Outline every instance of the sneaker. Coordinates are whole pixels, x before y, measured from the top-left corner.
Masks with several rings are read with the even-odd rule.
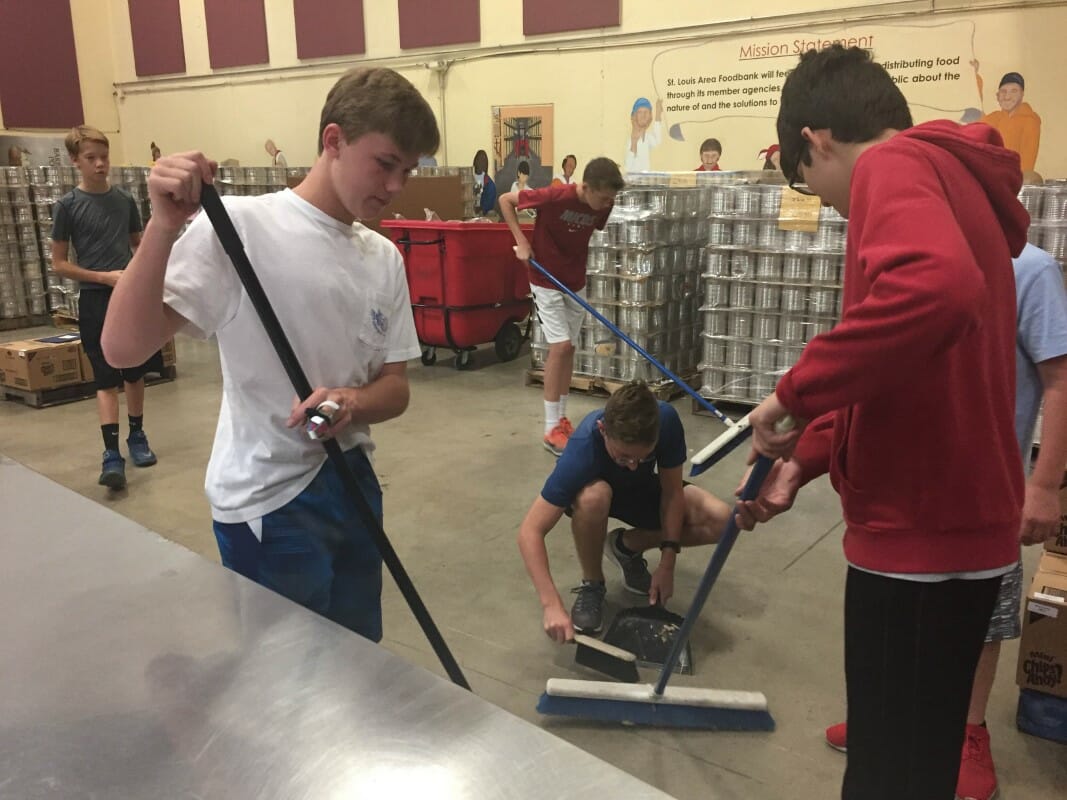
[[[543,442],[545,449],[557,457],[561,456],[569,438],[561,422],[551,429],[544,437]]]
[[[832,748],[843,753],[847,753],[847,723],[842,722],[828,727],[825,732],[825,739],[827,744]]]
[[[957,800],[991,800],[998,795],[998,785],[990,747],[990,737],[987,729],[980,725],[967,724],[956,791]]]
[[[131,432],[127,440],[128,447],[131,459],[137,467],[146,467],[156,464],[157,460],[156,456],[149,446],[146,435],[143,430]]]
[[[574,429],[570,421],[567,417],[564,416],[560,418],[559,424],[568,440],[573,433]]]
[[[603,605],[606,592],[605,582],[584,581],[571,591],[578,596],[572,608],[571,615],[572,624],[576,632],[587,634],[599,633],[603,627]]]
[[[608,534],[608,555],[622,570],[625,589],[634,594],[647,596],[651,586],[651,575],[647,566],[647,562],[640,553],[625,555],[621,549],[624,528],[617,528]]]
[[[98,483],[113,490],[120,490],[126,486],[125,467],[125,460],[117,450],[108,449],[103,452],[102,471]]]

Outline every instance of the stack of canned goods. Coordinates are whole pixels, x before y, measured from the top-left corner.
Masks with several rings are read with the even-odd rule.
[[[682,376],[694,372],[702,354],[700,339],[700,285],[701,257],[708,234],[711,192],[708,186],[672,187],[668,175],[648,173],[628,177],[629,186],[620,193],[604,230],[593,233],[588,254],[586,296],[593,307],[643,349],[674,372]],[[574,374],[618,380],[642,379],[652,381],[662,379],[658,369],[591,315],[586,314],[574,365]],[[546,349],[535,327],[531,350],[533,367],[542,367]]]
[[[1022,187],[1018,197],[1031,216],[1031,224],[1028,237],[1030,242],[1050,253],[1063,265],[1067,262],[1067,181],[1063,180],[1048,181],[1043,185],[1027,185]]]
[[[795,363],[805,343],[819,333],[830,330],[840,317],[841,289],[847,223],[833,208],[822,207],[816,232],[785,230],[778,225],[783,186],[740,180],[713,186],[708,244],[704,250],[703,289],[701,312],[703,319],[702,394],[713,398],[757,403],[773,391],[779,376]]]
[[[223,166],[218,169],[219,193],[224,195],[255,196],[276,192],[287,188],[287,175],[295,170],[278,167],[257,167]]]

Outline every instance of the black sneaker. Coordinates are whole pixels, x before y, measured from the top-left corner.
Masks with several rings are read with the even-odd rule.
[[[571,591],[578,596],[572,608],[571,615],[572,624],[576,632],[587,634],[599,633],[603,627],[603,605],[606,592],[605,582],[599,581],[584,581]]]
[[[125,466],[125,460],[117,450],[107,449],[103,453],[102,470],[98,483],[113,490],[120,490],[126,487]]]
[[[625,555],[621,549],[621,541],[625,529],[617,528],[609,533],[607,550],[610,559],[616,563],[622,570],[625,589],[634,594],[647,596],[651,586],[651,575],[648,569],[647,562],[640,553]]]
[[[128,449],[132,460],[137,467],[145,467],[153,465],[157,463],[157,458],[148,443],[147,437],[143,430],[131,432],[127,440]]]

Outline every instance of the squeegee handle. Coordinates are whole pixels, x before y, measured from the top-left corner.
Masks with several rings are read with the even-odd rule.
[[[674,637],[669,655],[664,663],[655,690],[655,694],[661,696],[699,617],[709,595],[738,537],[740,530],[736,520],[736,506],[731,512],[725,528],[717,544],[682,624]],[[745,501],[754,499],[774,464],[774,459],[760,455],[753,466],[739,499]]]
[[[619,338],[627,344],[695,400],[706,410],[726,425],[732,427],[734,422],[658,360],[637,344],[619,328],[598,312],[583,298],[561,282],[534,259],[530,258],[528,263],[532,266],[563,292],[577,302],[588,312]]]
[[[215,188],[209,184],[201,186],[201,203],[253,306],[297,395],[304,401],[311,394],[312,388],[281,325],[245,251],[238,233]],[[470,690],[470,686],[415,587],[377,517],[364,497],[357,478],[347,462],[338,442],[332,438],[322,440],[327,456],[336,469],[393,578],[450,679],[458,686]]]

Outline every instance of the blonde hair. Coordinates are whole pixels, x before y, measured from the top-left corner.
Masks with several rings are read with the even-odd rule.
[[[68,153],[72,159],[77,158],[80,153],[80,147],[83,142],[95,142],[103,145],[109,148],[110,145],[107,136],[99,130],[93,127],[83,125],[73,127],[65,138],[65,146]]]
[[[341,128],[347,141],[351,142],[368,133],[380,133],[389,136],[403,152],[421,155],[432,155],[439,146],[440,135],[432,109],[415,87],[405,78],[392,70],[384,68],[357,68],[347,72],[337,81],[328,94],[321,113],[319,132],[318,153],[323,151],[322,135],[328,124],[338,124]]]

